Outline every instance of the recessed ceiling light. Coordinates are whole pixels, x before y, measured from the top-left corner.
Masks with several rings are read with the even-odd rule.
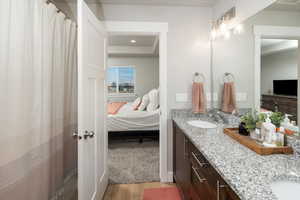
[[[136,40],[132,40],[129,42],[133,43],[136,43]]]

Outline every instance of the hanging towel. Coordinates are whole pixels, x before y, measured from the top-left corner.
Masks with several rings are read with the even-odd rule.
[[[194,113],[206,113],[206,99],[204,90],[204,86],[203,83],[200,83],[194,82],[192,88],[192,109]]]
[[[235,89],[234,82],[226,82],[228,83],[224,83],[223,93],[222,110],[223,112],[232,113],[234,111],[236,111],[236,100]]]

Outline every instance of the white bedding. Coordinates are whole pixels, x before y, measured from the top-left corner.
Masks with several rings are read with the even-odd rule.
[[[108,131],[125,131],[144,130],[159,130],[159,109],[156,110],[152,112],[135,110],[132,109],[132,103],[128,103],[124,105],[123,105],[116,115],[108,115],[107,125]]]

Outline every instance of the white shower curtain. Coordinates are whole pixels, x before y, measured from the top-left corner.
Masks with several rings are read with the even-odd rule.
[[[60,199],[72,199],[76,193],[77,142],[71,137],[77,126],[77,95],[76,24],[66,19],[63,13],[57,13],[57,8],[52,4],[46,4],[44,0],[0,0],[0,200],[37,200]]]

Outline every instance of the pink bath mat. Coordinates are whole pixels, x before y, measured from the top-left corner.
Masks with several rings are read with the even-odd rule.
[[[177,187],[164,187],[162,188],[155,188],[145,189],[144,191],[143,200],[181,200],[181,198],[178,190]]]

